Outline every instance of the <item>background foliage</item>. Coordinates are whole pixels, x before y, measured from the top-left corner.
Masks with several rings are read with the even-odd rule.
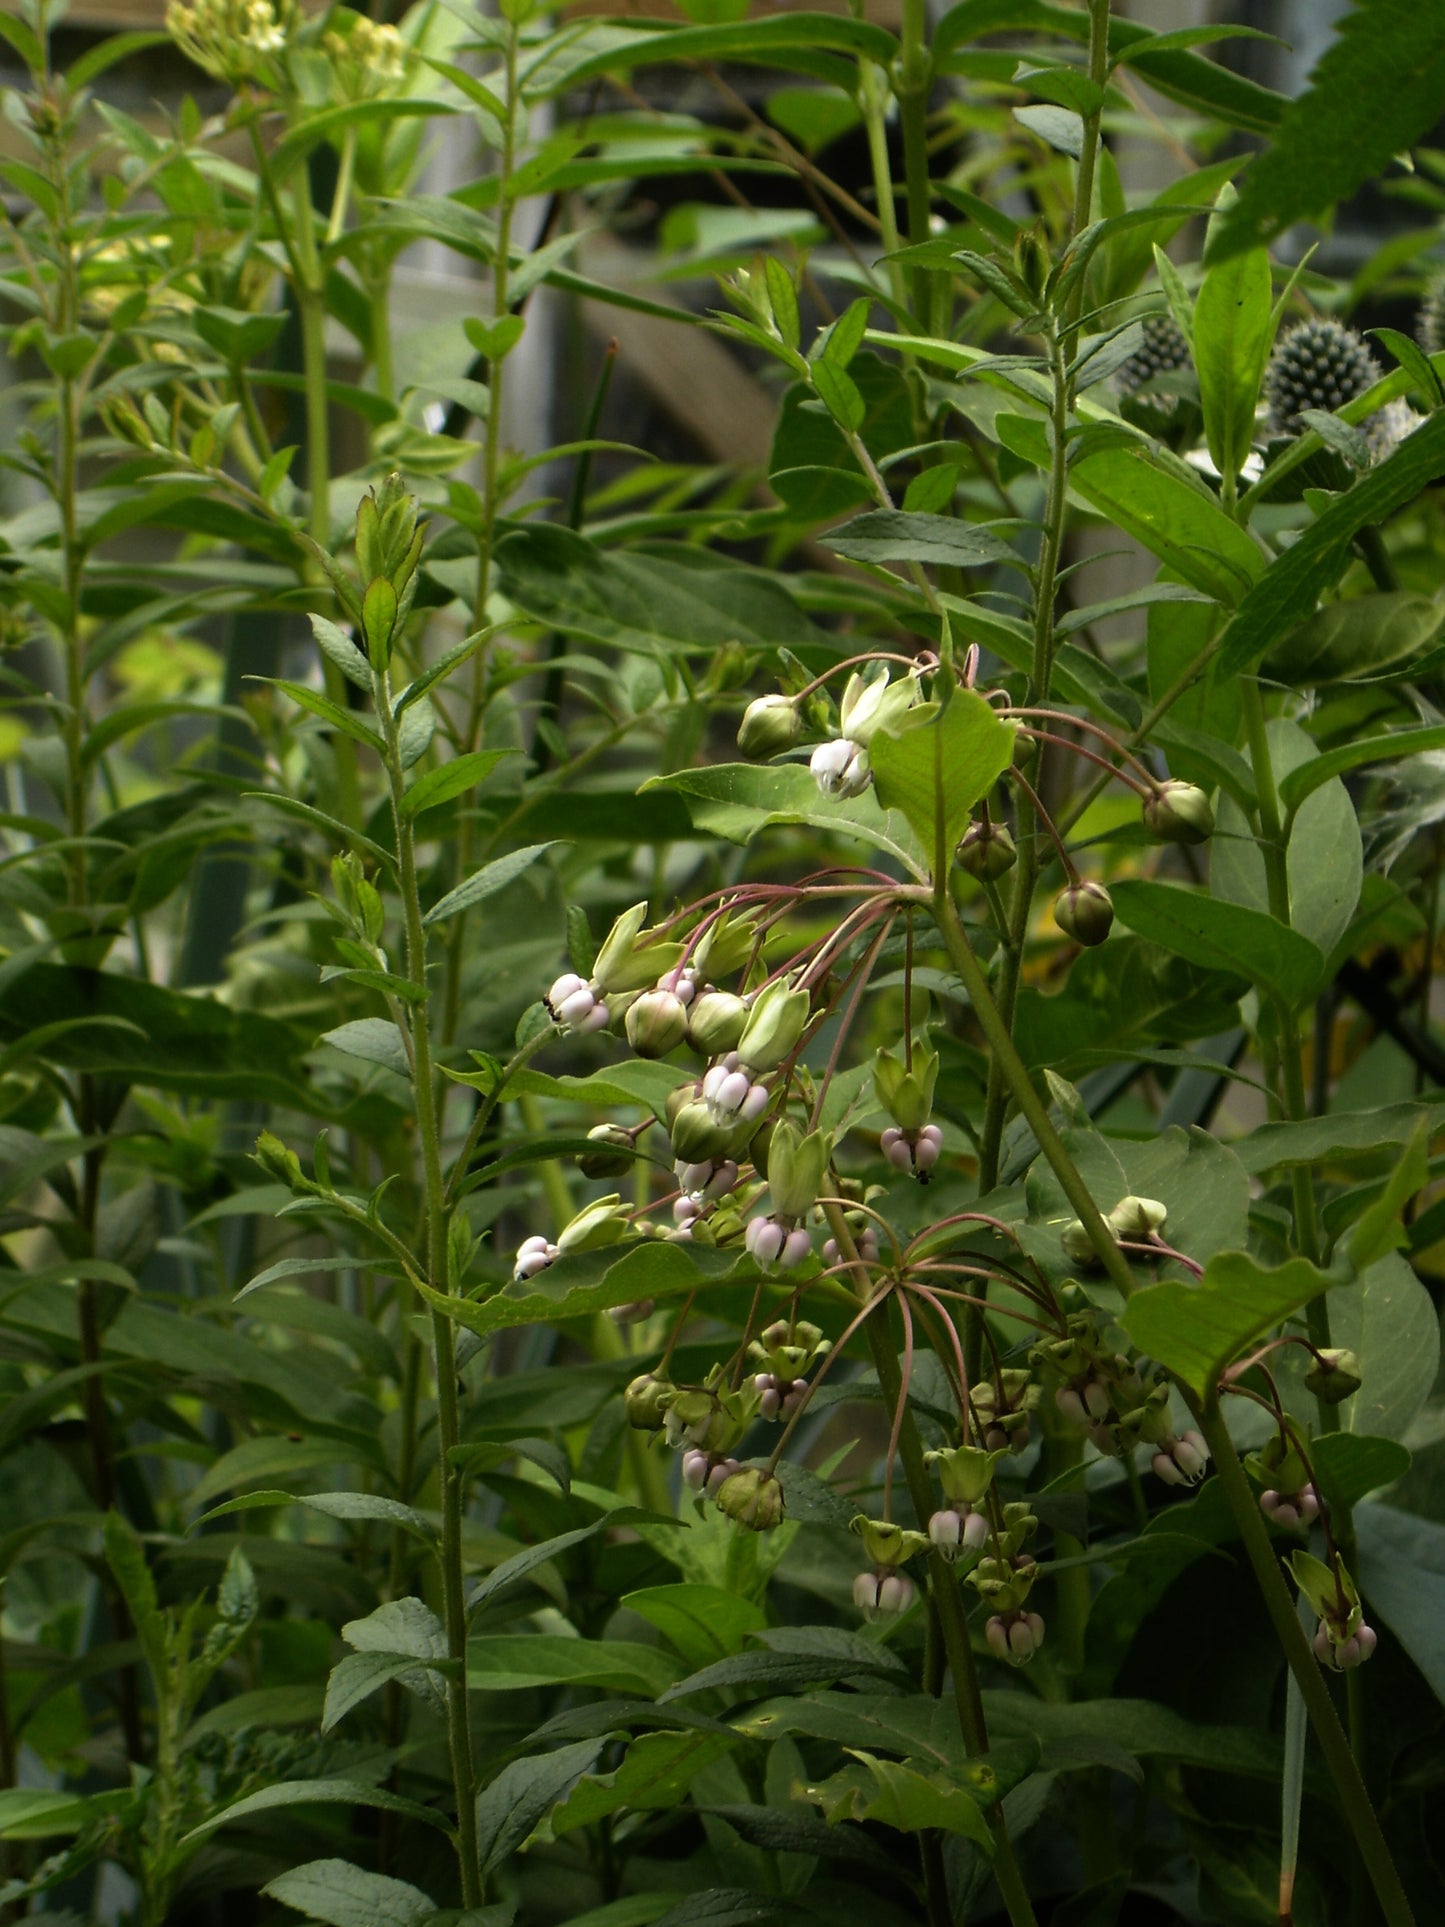
[[[983,0],[894,20],[695,3],[675,22],[421,4],[391,26],[339,6],[305,16],[269,0],[175,0],[168,29],[81,43],[50,10],[6,14],[6,391],[0,857],[1,1903],[11,1918],[318,1920],[340,1927],[640,1927],[856,1914],[888,1922],[1404,1921],[1439,1917],[1445,1583],[1436,962],[1445,764],[1440,669],[1444,155],[1429,145],[1442,47],[1431,10],[1365,0],[1293,104],[1226,64],[1240,29],[1155,32],[1108,9]],[[808,1028],[746,1055],[770,1106],[764,1134],[706,1143],[732,1177],[676,1212],[678,1111],[709,1059],[636,994],[678,978],[719,904],[711,968],[755,1008],[764,978],[801,990]],[[688,345],[709,445],[637,447],[638,391],[576,321],[602,308]],[[990,1615],[979,1546],[953,1564],[930,1450],[1011,1448],[973,1501],[1022,1595]],[[1415,222],[1347,276],[1304,254],[1299,231],[1377,175]],[[476,312],[396,326],[396,275],[425,243],[481,270]],[[540,331],[572,329],[555,422],[514,449]],[[648,1399],[686,1446],[750,1469],[720,1507],[683,1484]],[[766,400],[766,463],[733,462],[721,368]],[[125,82],[163,43],[189,91],[161,113]],[[426,172],[437,128],[461,123],[477,164],[448,192]],[[818,1336],[770,1362],[761,1329],[799,1304]],[[757,1365],[803,1410],[777,1446]],[[1347,1646],[1364,1616],[1379,1648],[1362,1670],[1320,1670]],[[750,1217],[808,1244],[782,1269]],[[842,666],[873,660],[894,680],[846,692]],[[728,1397],[715,1435],[675,1400]],[[1308,1539],[1267,1509],[1322,1503]]]

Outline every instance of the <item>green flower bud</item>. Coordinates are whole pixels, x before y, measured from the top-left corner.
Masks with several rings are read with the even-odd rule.
[[[741,1065],[754,1076],[778,1068],[798,1045],[809,1018],[811,1001],[806,989],[791,987],[785,979],[777,979],[759,992],[753,1003],[737,1049]]]
[[[1363,1381],[1359,1360],[1353,1351],[1343,1348],[1320,1350],[1315,1364],[1305,1373],[1304,1383],[1316,1397],[1329,1404],[1341,1403],[1359,1389]]]
[[[556,1239],[558,1251],[563,1254],[604,1248],[617,1242],[631,1229],[629,1213],[623,1208],[618,1194],[611,1194],[589,1204],[576,1214]]]
[[[279,1138],[269,1131],[262,1131],[256,1141],[254,1159],[269,1175],[291,1189],[307,1194],[315,1188],[305,1179],[299,1159]]]
[[[999,1460],[1009,1456],[1007,1449],[988,1451],[974,1447],[964,1445],[954,1448],[925,1452],[925,1462],[936,1469],[944,1495],[955,1505],[978,1506],[993,1482],[995,1466]]]
[[[743,998],[732,993],[714,989],[697,997],[687,1011],[686,1025],[688,1042],[706,1058],[724,1056],[738,1047],[748,1020],[749,1006]]]
[[[725,1480],[716,1494],[717,1507],[729,1518],[754,1531],[766,1531],[780,1523],[784,1514],[784,1498],[780,1480],[757,1467],[744,1467]]]
[[[956,859],[964,870],[979,881],[995,881],[1008,872],[1017,862],[1016,846],[1008,827],[991,819],[970,824],[957,848]]]
[[[915,1052],[912,1071],[905,1069],[904,1062],[880,1047],[875,1058],[874,1087],[879,1102],[901,1130],[911,1133],[919,1132],[930,1118],[939,1065],[937,1052]]]
[[[1016,1611],[1024,1605],[1037,1577],[1037,1564],[1031,1560],[1014,1561],[987,1556],[965,1575],[965,1582],[975,1588],[980,1598],[992,1611],[1002,1613]]]
[[[795,1220],[805,1217],[817,1200],[832,1148],[832,1135],[819,1131],[804,1136],[790,1120],[782,1119],[777,1123],[768,1149],[767,1178],[774,1212],[778,1217]]]
[[[1286,1493],[1296,1493],[1311,1483],[1310,1470],[1292,1437],[1277,1432],[1255,1453],[1249,1455],[1245,1461],[1246,1468],[1260,1485]]]
[[[662,1431],[668,1405],[677,1390],[671,1381],[646,1373],[632,1379],[624,1393],[624,1407],[629,1424],[637,1430],[655,1432]]]
[[[1167,1207],[1155,1200],[1129,1195],[1119,1201],[1107,1215],[1107,1222],[1118,1238],[1132,1242],[1142,1241],[1162,1232],[1167,1221]]]
[[[801,717],[797,704],[791,699],[779,693],[756,698],[743,713],[737,736],[738,747],[743,756],[751,760],[763,760],[787,751],[795,745],[801,732]]]
[[[577,1157],[578,1169],[584,1177],[594,1181],[625,1175],[634,1167],[632,1134],[622,1126],[607,1122],[591,1128],[587,1134],[589,1141],[599,1146],[596,1151],[583,1153]]]
[[[875,1567],[890,1568],[899,1566],[920,1552],[926,1551],[930,1543],[926,1534],[905,1529],[891,1521],[874,1520],[858,1514],[850,1522],[850,1529],[862,1538],[869,1557]]]
[[[1103,943],[1109,934],[1114,918],[1114,909],[1108,891],[1100,884],[1086,878],[1070,885],[1055,900],[1053,912],[1056,923],[1063,932],[1083,946],[1090,947]]]
[[[1065,1225],[1061,1234],[1061,1244],[1064,1255],[1069,1262],[1083,1270],[1103,1270],[1103,1262],[1096,1249],[1092,1236],[1081,1220],[1075,1219]]]
[[[671,1148],[674,1159],[687,1163],[701,1162],[725,1156],[729,1144],[729,1133],[715,1124],[709,1106],[699,1098],[689,1097],[677,1110],[672,1122],[670,1134]]]
[[[1205,792],[1195,785],[1171,778],[1154,789],[1145,799],[1142,808],[1143,820],[1150,833],[1161,841],[1193,845],[1205,842],[1212,836],[1215,826],[1213,810]]]
[[[629,1045],[640,1056],[647,1058],[663,1058],[682,1041],[688,1030],[688,1009],[676,992],[669,989],[655,988],[644,992],[627,1008],[625,1031]]]

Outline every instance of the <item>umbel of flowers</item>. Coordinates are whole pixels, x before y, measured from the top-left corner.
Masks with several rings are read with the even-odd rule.
[[[642,903],[616,918],[589,968],[560,974],[543,999],[556,1032],[616,1037],[640,1057],[671,1060],[682,1074],[659,1116],[642,1125],[598,1124],[581,1166],[597,1179],[626,1171],[645,1131],[665,1131],[674,1184],[666,1194],[629,1208],[615,1192],[586,1204],[554,1238],[530,1237],[514,1258],[519,1287],[567,1255],[646,1238],[735,1251],[731,1282],[753,1280],[752,1310],[742,1331],[697,1380],[675,1376],[671,1365],[684,1329],[709,1329],[703,1273],[652,1364],[625,1389],[628,1422],[678,1457],[680,1485],[751,1531],[775,1528],[787,1511],[779,1470],[798,1424],[836,1363],[883,1333],[904,1338],[879,1510],[853,1519],[865,1555],[853,1601],[868,1617],[904,1615],[916,1605],[919,1562],[977,1606],[984,1648],[1010,1665],[1028,1662],[1045,1640],[1034,1512],[999,1476],[1028,1446],[1041,1397],[1100,1454],[1143,1466],[1166,1488],[1190,1488],[1206,1475],[1210,1454],[1164,1371],[1132,1348],[1088,1289],[1103,1260],[1095,1232],[1076,1219],[1057,1226],[1066,1281],[1044,1269],[1009,1223],[982,1210],[942,1213],[910,1237],[888,1217],[888,1185],[866,1185],[839,1164],[845,1143],[876,1151],[885,1178],[927,1184],[947,1160],[946,1134],[934,1117],[941,1058],[913,1021],[912,947],[930,912],[930,890],[879,871],[838,866],[793,882],[751,881],[717,891],[652,924]],[[976,667],[921,658],[894,676],[886,659],[852,661],[836,712],[825,697],[826,680],[750,703],[738,739],[749,755],[807,756],[823,798],[855,803],[875,780],[869,749],[938,713],[941,677],[969,685]],[[1319,1617],[1318,1653],[1335,1665],[1357,1665],[1373,1648],[1299,1435],[1279,1411],[1279,1439],[1249,1462],[1265,1517],[1281,1532],[1321,1531],[1324,1557],[1297,1553],[1294,1576]],[[1149,769],[1088,719],[1044,706],[1014,707],[990,695],[1020,743],[1053,742],[1108,770],[1139,797],[1143,827],[1157,840],[1196,844],[1212,833],[1213,813],[1203,790]],[[1066,881],[1053,909],[1058,927],[1080,945],[1106,941],[1114,913],[1105,887],[1080,873],[1016,754],[995,797],[981,800],[955,851],[959,872],[988,886],[1016,860],[1006,793],[1016,790],[1054,846]],[[954,1433],[924,1456],[936,1489],[932,1511],[911,1526],[894,1517],[894,1471],[919,1338],[931,1345],[950,1391]],[[903,1034],[875,1052],[868,1128],[830,1125],[828,1096],[884,955],[904,943]],[[1108,1206],[1102,1229],[1128,1267],[1201,1269],[1168,1239],[1168,1211],[1161,1201],[1129,1194]],[[1359,1382],[1346,1355],[1317,1353],[1309,1378],[1340,1397]],[[613,1307],[617,1318],[651,1317],[649,1302]],[[842,1307],[842,1328],[830,1342],[822,1320]]]

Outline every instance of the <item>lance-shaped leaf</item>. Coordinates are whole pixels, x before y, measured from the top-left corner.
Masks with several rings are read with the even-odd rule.
[[[1152,1356],[1201,1397],[1215,1385],[1225,1368],[1254,1340],[1263,1336],[1326,1290],[1342,1282],[1302,1258],[1293,1258],[1278,1268],[1265,1268],[1245,1252],[1224,1252],[1211,1259],[1199,1283],[1167,1282],[1135,1291],[1122,1315],[1122,1323],[1140,1349]]]

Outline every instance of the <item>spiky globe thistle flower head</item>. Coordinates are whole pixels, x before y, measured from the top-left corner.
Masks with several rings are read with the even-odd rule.
[[[1118,369],[1115,378],[1121,394],[1133,396],[1147,383],[1159,375],[1190,367],[1192,359],[1188,342],[1170,314],[1150,314],[1143,318],[1140,343]]]
[[[1314,318],[1298,324],[1280,339],[1270,358],[1264,380],[1271,432],[1292,435],[1303,432],[1302,416],[1307,409],[1333,413],[1368,390],[1381,376],[1382,370],[1359,333],[1330,318]]]

